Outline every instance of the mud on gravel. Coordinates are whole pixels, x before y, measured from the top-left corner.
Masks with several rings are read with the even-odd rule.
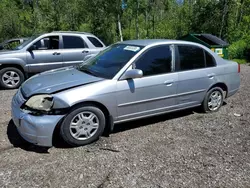
[[[250,82],[250,66],[242,65],[241,70],[241,87],[239,92],[234,96],[226,100],[224,105],[218,113],[206,114],[198,113],[193,109],[133,122],[116,125],[114,133],[107,137],[103,137],[97,142],[91,145],[75,148],[69,147],[59,139],[55,147],[49,148],[42,148],[24,142],[18,134],[11,120],[10,105],[14,90],[0,90],[0,187],[63,187],[104,188],[143,187],[147,188],[184,187],[250,187],[250,181]],[[237,118],[235,113],[243,115]]]

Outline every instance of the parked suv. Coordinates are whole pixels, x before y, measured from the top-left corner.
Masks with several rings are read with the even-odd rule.
[[[13,88],[18,88],[25,79],[30,75],[38,73],[52,69],[59,68],[67,66],[75,65],[83,62],[83,60],[95,55],[105,48],[105,46],[102,41],[92,34],[88,33],[80,32],[69,32],[57,31],[54,32],[38,35],[33,36],[13,50],[9,51],[0,52],[0,87],[12,89]]]

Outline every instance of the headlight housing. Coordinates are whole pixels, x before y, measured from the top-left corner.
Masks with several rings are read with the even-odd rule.
[[[53,103],[53,97],[49,95],[43,94],[45,95],[36,95],[31,97],[25,104],[25,106],[31,109],[35,110],[48,112],[52,109]]]

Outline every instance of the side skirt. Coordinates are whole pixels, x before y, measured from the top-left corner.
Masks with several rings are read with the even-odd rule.
[[[183,110],[196,107],[200,106],[200,104],[196,105],[194,105],[187,107],[181,108],[170,110],[169,110],[162,112],[155,113],[147,115],[140,116],[132,118],[130,118],[118,121],[115,121],[114,124],[118,124],[121,123],[135,120],[144,118],[149,117],[158,116],[156,115],[166,114],[172,112]]]

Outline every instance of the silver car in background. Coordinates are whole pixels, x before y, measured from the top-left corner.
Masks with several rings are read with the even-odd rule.
[[[13,49],[27,40],[29,39],[27,38],[12,38],[14,39],[9,39],[4,41],[1,43],[0,44],[0,50],[11,50]]]
[[[0,87],[7,88],[11,89],[19,87],[23,81],[31,75],[45,71],[57,68],[65,67],[78,64],[91,57],[97,54],[105,48],[105,46],[102,41],[92,34],[91,33],[62,31],[56,31],[54,32],[37,35],[31,37],[13,50],[8,51],[0,52]]]
[[[60,128],[60,134],[65,141],[74,146],[78,146],[88,144],[96,140],[103,134],[104,130],[112,131],[114,124],[180,110],[200,106],[206,112],[216,112],[223,105],[223,100],[235,94],[240,86],[240,68],[237,63],[220,58],[209,49],[201,45],[189,42],[170,40],[136,40],[119,43],[112,45],[91,59],[75,68],[71,67],[54,70],[42,73],[31,78],[22,85],[13,98],[12,103],[12,118],[19,132],[23,138],[32,143],[43,146],[52,146],[52,139],[56,127]]]

